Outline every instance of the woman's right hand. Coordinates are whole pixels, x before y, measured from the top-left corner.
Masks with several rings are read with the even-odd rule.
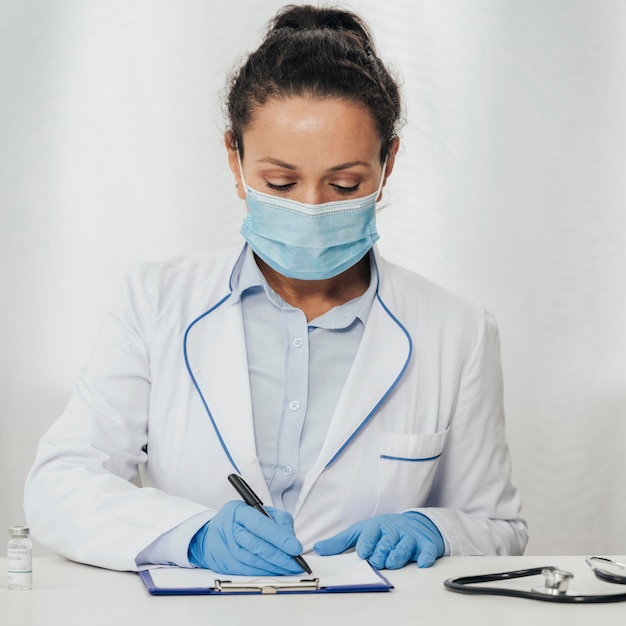
[[[196,533],[189,544],[188,553],[190,563],[197,567],[206,568],[223,574],[260,576],[269,575],[289,575],[298,574],[303,571],[292,558],[302,553],[302,545],[295,536],[292,517],[289,513],[270,507],[265,507],[271,519],[241,501],[228,501],[215,516]]]

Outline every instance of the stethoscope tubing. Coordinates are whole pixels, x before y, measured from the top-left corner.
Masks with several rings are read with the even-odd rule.
[[[550,566],[496,573],[451,578],[444,581],[444,586],[449,590],[465,594],[488,595],[515,597],[551,602],[578,604],[595,603],[606,603],[626,601],[626,593],[590,595],[567,594],[565,593],[551,594],[534,591],[527,591],[514,589],[493,587],[472,587],[473,584],[491,582],[540,575],[547,570],[557,571],[556,567]],[[612,582],[608,576],[602,576],[606,580]]]
[[[607,582],[615,584],[619,584],[626,585],[626,578],[623,576],[613,575],[609,573],[605,572],[601,570],[595,570],[595,575],[599,578]]]

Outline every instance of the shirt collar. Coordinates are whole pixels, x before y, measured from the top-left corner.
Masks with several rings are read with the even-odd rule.
[[[368,288],[362,295],[332,309],[308,324],[312,326],[324,328],[344,328],[350,325],[357,317],[365,326],[367,321],[377,289],[378,279],[378,272],[373,253],[370,249],[370,282]],[[286,307],[290,306],[270,287],[257,265],[251,248],[246,245],[241,261],[239,271],[234,277],[230,303],[235,304],[239,303],[244,295],[250,292],[264,290],[269,300],[279,307]]]
[[[239,266],[239,272],[233,278],[233,286],[230,300],[234,304],[239,303],[243,294],[248,290],[257,287],[263,287],[267,286],[269,288],[254,259],[253,253],[250,247],[246,244]]]

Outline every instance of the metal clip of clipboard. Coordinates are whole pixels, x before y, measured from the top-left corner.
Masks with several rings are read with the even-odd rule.
[[[260,578],[254,580],[245,582],[215,579],[215,588],[217,591],[230,593],[243,593],[258,592],[262,594],[276,594],[282,592],[315,591],[319,589],[319,578],[307,579],[303,579],[299,581],[278,581],[274,579],[264,578]]]

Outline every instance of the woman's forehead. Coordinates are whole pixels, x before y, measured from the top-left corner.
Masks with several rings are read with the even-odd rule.
[[[294,96],[285,98],[273,98],[256,108],[253,116],[243,135],[246,152],[252,151],[263,155],[256,158],[265,158],[270,157],[285,160],[289,154],[313,156],[315,150],[333,154],[338,162],[376,158],[380,152],[381,142],[374,118],[368,109],[350,100],[342,98],[317,98],[306,96]]]

